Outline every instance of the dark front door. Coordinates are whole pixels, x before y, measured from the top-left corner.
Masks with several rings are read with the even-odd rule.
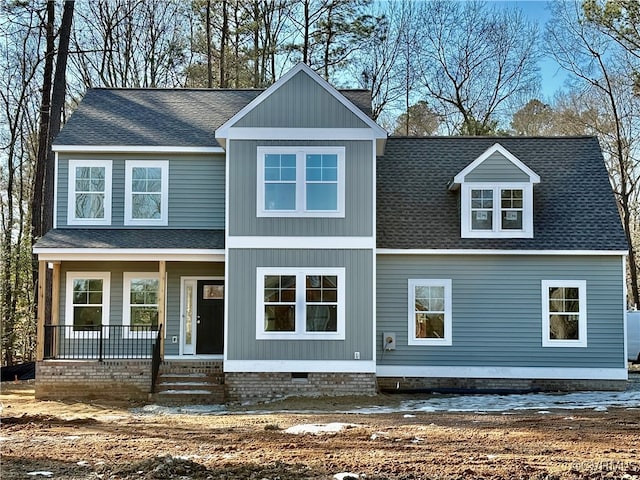
[[[223,354],[224,342],[224,280],[199,280],[197,284],[197,307],[196,326],[197,330],[196,341],[196,354]]]

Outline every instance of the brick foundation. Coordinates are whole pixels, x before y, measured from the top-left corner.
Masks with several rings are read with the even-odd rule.
[[[291,373],[225,373],[225,383],[228,401],[233,402],[261,401],[278,399],[295,396],[347,396],[351,395],[364,396],[372,396],[376,394],[376,383],[375,374],[359,373],[309,373],[305,375],[295,375]]]
[[[549,392],[556,391],[584,391],[589,390],[612,391],[622,391],[626,389],[627,380],[586,380],[564,379],[496,379],[474,378],[429,378],[407,377],[379,377],[377,380],[379,391],[429,391],[474,392],[495,391],[514,392],[545,391]]]
[[[147,401],[151,384],[151,360],[107,360],[100,362],[92,360],[82,361],[48,360],[37,362],[36,369],[35,395],[37,399],[98,399],[124,401],[130,400],[141,401]]]

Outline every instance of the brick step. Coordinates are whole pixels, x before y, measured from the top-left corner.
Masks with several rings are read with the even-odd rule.
[[[169,383],[180,383],[209,384],[220,385],[224,384],[224,374],[216,375],[210,375],[201,373],[185,374],[163,373],[158,376],[157,382],[158,384]]]
[[[221,386],[214,390],[210,388],[199,390],[161,390],[153,395],[153,401],[158,404],[170,406],[185,405],[199,405],[222,404],[225,400],[224,388]]]

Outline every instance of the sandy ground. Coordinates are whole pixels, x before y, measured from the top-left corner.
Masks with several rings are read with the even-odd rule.
[[[336,478],[399,479],[640,479],[640,408],[611,408],[606,411],[582,410],[520,411],[490,414],[433,412],[370,414],[333,413],[357,406],[397,405],[399,396],[313,400],[292,400],[266,406],[271,412],[253,413],[246,408],[222,415],[172,414],[144,414],[128,405],[112,405],[34,401],[32,383],[2,384],[2,425],[0,430],[1,480],[34,478],[77,479],[328,479]],[[287,429],[311,424],[331,427],[329,432],[291,434]],[[313,409],[324,413],[295,413]]]

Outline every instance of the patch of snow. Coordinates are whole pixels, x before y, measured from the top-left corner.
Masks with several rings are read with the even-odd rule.
[[[358,425],[334,422],[336,423],[320,424],[304,424],[293,426],[285,430],[284,433],[291,434],[313,434],[338,433],[344,429],[356,427]]]
[[[402,417],[407,418],[415,418],[416,416],[417,415],[410,414],[406,414]]]
[[[332,477],[336,480],[344,480],[359,479],[361,475],[357,474],[345,472],[341,473],[337,473]]]
[[[89,462],[87,461],[78,461],[76,464],[79,466],[89,466]]]
[[[152,404],[139,408],[135,408],[131,410],[133,414],[142,415],[177,415],[181,414],[198,415],[218,415],[227,413],[227,408],[223,405],[187,405],[170,407]]]
[[[7,441],[11,440],[11,437],[0,437],[0,441]]]
[[[76,440],[80,439],[80,436],[74,435],[70,436],[66,436],[62,438],[65,440]]]
[[[28,472],[27,475],[32,476],[42,476],[49,477],[53,476],[53,472],[47,471],[34,471],[32,472]]]
[[[551,414],[551,411],[545,410],[541,410],[536,413],[540,414]]]

